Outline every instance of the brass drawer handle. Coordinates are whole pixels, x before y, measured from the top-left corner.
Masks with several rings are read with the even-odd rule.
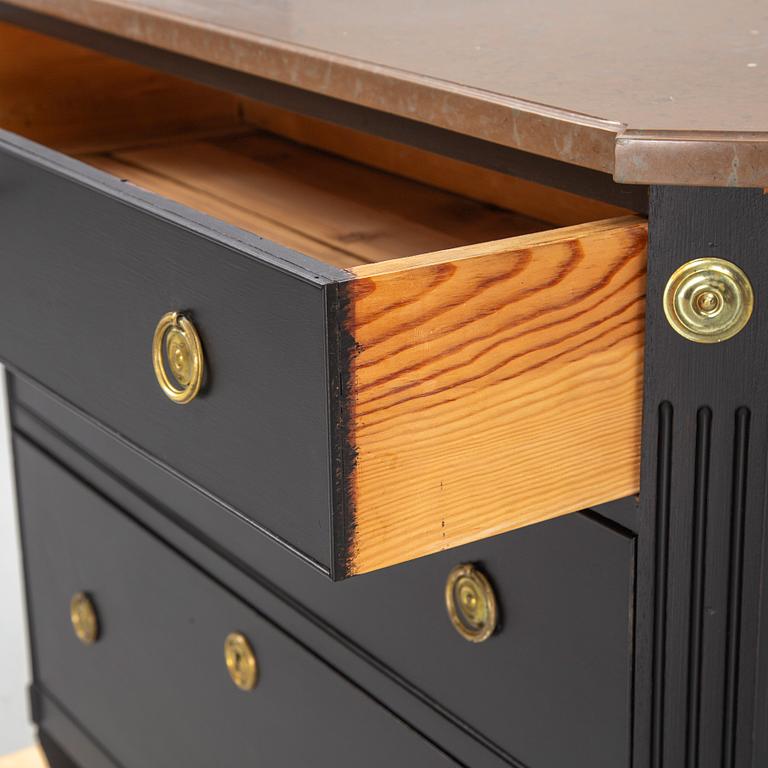
[[[70,606],[70,619],[74,633],[78,639],[85,645],[91,645],[97,641],[99,636],[99,622],[97,612],[94,604],[90,597],[84,592],[78,592],[71,597]]]
[[[745,327],[751,316],[754,306],[754,293],[748,277],[737,265],[720,258],[709,257],[692,260],[679,267],[668,280],[663,297],[663,308],[668,321],[674,330],[686,339],[699,343],[717,343],[732,338]]]
[[[453,626],[460,635],[469,642],[479,643],[488,639],[496,629],[498,620],[497,602],[493,588],[485,575],[471,564],[461,564],[454,567],[449,574],[445,586],[445,598],[448,614]]]
[[[155,375],[164,394],[175,403],[184,404],[188,403],[196,397],[202,384],[204,372],[204,358],[202,346],[198,333],[189,318],[176,311],[165,313],[160,320],[154,332],[152,347],[152,358]]]
[[[250,691],[256,686],[258,675],[258,667],[255,654],[247,638],[239,632],[232,632],[225,638],[224,649],[226,666],[232,682],[240,689],[244,691]]]

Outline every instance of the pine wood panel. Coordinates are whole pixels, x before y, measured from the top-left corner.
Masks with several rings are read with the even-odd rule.
[[[349,162],[342,153],[333,154],[313,150],[294,141],[287,141],[272,133],[260,132],[254,135],[221,138],[214,143],[246,155],[254,161],[278,167],[287,174],[338,198],[355,200],[373,210],[397,216],[399,225],[426,227],[430,232],[429,243],[441,239],[449,247],[551,228],[550,220],[545,216],[538,219],[521,214],[513,204],[503,206],[489,205],[465,195],[448,194],[432,185],[413,182],[404,174],[393,174],[376,170],[377,146],[372,146]],[[426,242],[415,237],[408,253],[400,248],[398,256],[427,252],[420,246]],[[412,238],[406,234],[404,244]]]
[[[464,162],[296,113],[263,103],[249,100],[243,102],[244,119],[251,124],[301,143],[317,148],[443,189],[562,226],[572,225],[629,214],[628,210]]]
[[[359,279],[343,286],[348,304],[347,329],[353,341],[345,414],[356,459],[347,480],[354,518],[348,566],[350,573],[362,573],[631,494],[638,491],[646,240],[646,222],[628,217],[352,269]]]
[[[283,223],[255,210],[247,198],[238,203],[221,197],[215,192],[193,186],[133,164],[129,164],[109,155],[86,155],[81,157],[86,162],[119,178],[237,226],[294,249],[340,267],[358,266],[363,262],[356,254],[313,237],[288,224]]]
[[[204,135],[231,131],[243,125],[237,97],[100,54],[96,52],[0,22],[0,127],[47,145],[69,152],[87,151],[181,135]]]
[[[225,140],[184,142],[117,151],[105,156],[83,156],[86,161],[158,193],[336,265],[346,267],[549,228],[550,224],[459,196],[304,147],[262,131],[256,135]]]

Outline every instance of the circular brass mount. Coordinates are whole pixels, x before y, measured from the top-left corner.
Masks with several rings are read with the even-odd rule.
[[[74,633],[78,639],[85,645],[92,645],[98,639],[99,633],[99,627],[98,616],[93,602],[89,596],[83,592],[78,592],[72,596],[70,603],[70,619]]]
[[[155,375],[164,394],[175,403],[184,404],[188,403],[196,397],[202,384],[204,371],[204,358],[202,346],[198,333],[189,318],[176,311],[165,313],[155,329],[152,345],[152,359]]]
[[[225,661],[228,672],[234,684],[243,691],[250,691],[255,687],[258,676],[258,667],[255,654],[247,638],[239,632],[233,632],[226,637],[224,645]]]
[[[678,268],[668,280],[664,293],[663,306],[666,317],[675,331],[687,339],[700,343],[714,343],[724,341],[738,334],[750,319],[754,305],[754,294],[748,277],[737,265],[725,260],[711,257],[692,260]]]
[[[445,587],[445,599],[447,611],[452,624],[458,633],[466,640],[478,644],[488,639],[496,629],[498,618],[497,601],[492,587],[486,576],[471,564],[461,564],[454,567],[449,573]]]

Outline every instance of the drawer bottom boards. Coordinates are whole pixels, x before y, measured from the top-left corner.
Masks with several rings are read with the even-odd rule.
[[[84,729],[114,765],[153,768],[260,765],[292,767],[317,765],[387,767],[398,765],[448,768],[458,764],[256,612],[118,511],[100,495],[79,482],[22,438],[15,443],[19,472],[35,676],[41,689]],[[249,638],[258,660],[258,682],[252,691],[239,690],[230,679],[224,660],[224,639],[234,631]],[[100,638],[90,646],[79,641],[70,627],[70,599],[77,592],[86,592],[97,609]],[[66,751],[67,731],[61,729],[52,735]],[[41,728],[56,730],[56,719],[47,724],[43,707]],[[80,768],[99,768],[109,762],[82,763]]]

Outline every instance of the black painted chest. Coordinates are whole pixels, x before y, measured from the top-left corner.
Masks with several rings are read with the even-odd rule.
[[[763,389],[765,203],[760,190],[619,184],[601,169],[439,124],[422,101],[411,113],[363,104],[358,92],[335,93],[218,59],[215,29],[201,36],[205,56],[114,31],[108,15],[87,25],[17,8],[0,5],[0,188],[0,356],[7,368],[33,661],[32,714],[53,768],[267,765],[666,768],[762,765],[767,756],[768,656],[763,640],[765,407]],[[179,46],[197,27],[181,25]]]

